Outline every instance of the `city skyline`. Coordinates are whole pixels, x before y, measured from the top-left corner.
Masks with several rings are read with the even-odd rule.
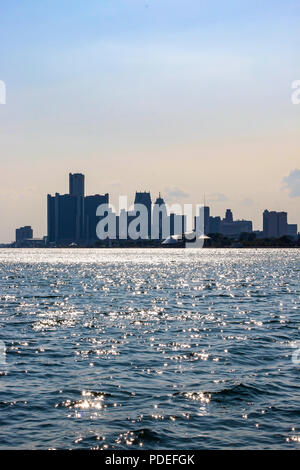
[[[203,203],[205,197],[207,204],[214,208],[214,206],[219,213],[225,213],[228,207],[227,206],[235,207],[235,203],[229,200],[220,193],[213,194],[207,193],[202,196],[203,200],[199,202],[201,195],[197,203]],[[16,215],[13,218],[14,224],[1,233],[10,233],[10,239],[6,238],[6,240],[2,234],[2,241],[0,238],[0,243],[11,243],[15,238],[15,232],[16,226],[28,225],[28,217],[23,216],[21,215],[17,220]],[[170,191],[170,195],[168,198],[168,191],[165,196],[163,191],[158,191],[157,194],[162,194],[166,203],[175,203],[178,196],[177,202],[186,203],[190,203],[187,193],[183,193],[179,188],[174,188],[174,191]],[[44,236],[47,231],[47,218],[45,217],[46,205],[43,197],[39,204],[44,210],[41,218],[45,221],[43,223],[39,222],[37,224],[30,221],[32,226],[34,226],[38,237]],[[262,230],[263,226],[263,219],[262,214],[266,209],[264,206],[260,205],[259,213],[253,219],[253,230]],[[235,211],[239,219],[250,219],[252,218],[247,216],[249,205],[252,206],[251,201],[245,198],[243,207],[239,211]],[[112,191],[115,197],[110,199],[113,205],[113,201],[117,201],[116,191]],[[290,215],[293,219],[293,223],[299,225],[298,221],[299,217],[294,218]],[[266,210],[274,211],[278,211],[278,207],[273,206],[273,207]],[[279,212],[287,212],[283,205],[279,206],[282,208]],[[130,196],[128,200],[134,203],[134,196]],[[135,193],[136,189],[132,189],[131,195]],[[96,191],[95,194],[99,194],[100,191]],[[61,194],[65,193],[62,189]],[[101,192],[104,193],[109,194],[104,191]],[[254,223],[255,219],[258,223]],[[154,193],[154,191],[150,191],[149,192]],[[244,214],[242,212],[244,208]]]
[[[118,206],[114,205],[111,200],[109,192],[101,195],[98,192],[93,195],[85,191],[85,175],[81,173],[73,173],[69,172],[69,193],[54,191],[54,196],[48,194],[47,199],[48,208],[46,208],[47,215],[46,218],[47,221],[45,231],[41,235],[39,232],[37,238],[49,237],[49,214],[54,211],[55,200],[57,196],[64,199],[68,205],[69,198],[73,196],[80,197],[81,202],[75,202],[74,210],[76,211],[76,216],[75,229],[76,234],[71,241],[88,240],[87,233],[92,233],[97,220],[96,213],[97,207],[101,204],[110,204],[117,215],[119,214]],[[211,211],[212,205],[210,204],[205,193],[203,195],[203,201],[196,204],[204,205],[204,210],[208,210],[207,216],[210,220],[209,224],[210,228],[220,226],[220,222],[233,222],[232,210],[228,208],[228,200],[224,201],[226,208],[223,212],[225,215],[223,220],[215,210]],[[254,232],[264,231],[264,227],[267,215],[285,214],[285,220],[287,224],[287,211],[280,211],[264,209],[260,215],[261,221],[260,228],[255,227],[253,223],[243,216],[236,219],[236,222],[240,222],[245,229],[245,231]],[[131,198],[126,195],[119,195],[119,198],[126,198],[128,202],[128,207],[138,203],[146,204],[147,207],[151,202],[151,190],[146,191],[134,190],[135,196]],[[172,194],[171,203],[160,196],[165,196],[159,191],[155,204],[161,200],[163,204],[170,205],[174,204],[180,204],[181,195],[179,191],[178,200],[175,201],[176,193]],[[14,228],[14,240],[16,232],[33,227],[27,223],[23,227],[16,224]],[[89,216],[93,220],[88,222],[89,228],[84,220],[86,210],[89,210]],[[212,233],[216,233],[220,230],[210,230],[206,227],[204,230],[206,234],[210,231]],[[149,202],[143,202],[143,194],[149,197]],[[50,237],[52,242],[57,237],[54,233]],[[294,220],[288,225],[299,226]],[[50,209],[49,203],[53,202],[53,209]],[[208,224],[206,218],[204,215],[204,224]],[[188,202],[183,201],[182,206]],[[275,236],[273,231],[270,236]],[[91,235],[90,239],[96,238]],[[9,243],[13,243],[12,239]],[[72,206],[65,206],[70,208]],[[152,208],[154,203],[153,199]]]
[[[283,211],[270,211],[265,209],[263,213],[263,227],[261,231],[253,229],[253,221],[244,219],[234,219],[232,210],[227,207],[224,219],[218,215],[212,215],[210,206],[206,205],[204,196],[204,204],[198,204],[193,208],[191,204],[185,205],[176,204],[170,205],[165,202],[160,192],[156,199],[152,199],[150,191],[135,191],[134,203],[130,204],[126,195],[119,195],[119,206],[111,205],[109,193],[88,195],[85,190],[85,175],[80,173],[69,173],[69,192],[61,194],[56,191],[54,195],[47,194],[47,231],[43,238],[34,238],[32,227],[28,225],[16,229],[16,234],[14,247],[30,246],[49,247],[79,246],[92,247],[98,246],[99,240],[155,240],[159,244],[170,237],[195,232],[196,237],[203,236],[221,234],[233,239],[238,239],[246,234],[254,234],[254,239],[269,239],[289,236],[296,240],[298,233],[298,226],[288,220],[288,213]]]

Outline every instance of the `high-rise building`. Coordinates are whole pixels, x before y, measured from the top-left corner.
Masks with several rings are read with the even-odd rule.
[[[241,234],[242,233],[248,233],[252,232],[253,228],[252,225],[252,221],[242,220],[233,220],[233,214],[230,208],[226,210],[225,218],[220,221],[220,233],[221,233],[226,236],[237,236]]]
[[[63,245],[72,243],[76,241],[77,205],[77,198],[68,194],[62,195],[56,193],[54,197],[48,194],[47,199],[47,243],[54,243]]]
[[[152,210],[152,204],[150,192],[136,192],[135,196],[134,205],[135,206],[138,204],[143,205],[145,206],[147,210],[148,222],[148,237],[151,238],[151,230]],[[137,210],[137,212],[137,217],[139,214]]]
[[[47,196],[47,242],[50,243],[54,243],[55,241],[55,197],[54,197],[49,194]]]
[[[96,216],[96,212],[98,207],[103,204],[109,204],[109,196],[107,192],[105,195],[96,195],[86,196],[84,199],[84,210],[85,232],[85,239],[89,244],[93,244],[97,241],[97,237],[96,230],[97,224],[102,217]]]
[[[198,232],[203,235],[208,235],[209,232],[210,234],[210,228],[209,224],[210,220],[210,209],[209,207],[204,205],[200,207],[199,213],[198,217],[196,214],[195,221],[195,226],[194,228],[196,232]]]
[[[161,193],[159,193],[159,195],[155,202],[155,204],[159,206],[159,207],[165,205],[164,199],[161,197]]]
[[[33,231],[31,227],[32,226],[25,226],[16,229],[16,243],[18,243],[26,239],[32,239],[33,237]]]
[[[218,216],[214,217],[210,217],[209,220],[209,233],[214,234],[220,233],[221,218]]]
[[[265,210],[263,214],[263,231],[264,237],[269,238],[278,238],[288,234],[287,213],[285,212],[281,212],[271,211]]]
[[[242,220],[236,220],[231,222],[227,222],[221,221],[220,228],[222,234],[226,236],[237,236],[241,234],[242,233],[251,233],[253,230],[252,221]]]
[[[186,219],[185,215],[183,215],[171,213],[170,216],[170,235],[183,235],[185,231],[186,225]]]
[[[71,244],[75,242],[79,245],[90,244],[94,245],[97,240],[96,228],[98,223],[101,219],[101,216],[96,216],[97,208],[103,204],[109,204],[109,194],[101,195],[98,194],[84,197],[85,192],[84,187],[84,175],[79,173],[69,173],[69,194],[62,195],[56,192],[55,196],[47,195],[47,242],[63,246]]]
[[[265,210],[263,214],[263,229],[264,237],[268,238],[269,237],[278,237],[278,224],[277,213],[278,212]]]
[[[78,201],[76,197],[68,194],[62,195],[55,193],[55,220],[54,224],[55,228],[55,243],[63,245],[70,244],[76,240],[77,240],[77,226],[78,216],[77,218]]]
[[[159,192],[159,197],[157,198],[153,207],[152,216],[152,231],[151,235],[153,239],[160,240],[168,238],[170,235],[170,219],[168,215],[165,203]]]
[[[69,173],[69,194],[73,196],[85,197],[84,196],[84,181],[85,179],[83,174],[77,173],[71,174],[73,173]]]
[[[227,223],[232,223],[233,221],[233,215],[231,209],[227,209],[226,212],[224,221]]]
[[[288,212],[279,212],[278,215],[278,237],[281,237],[288,234],[287,214],[287,213]]]
[[[204,206],[200,208],[200,217],[204,222],[204,235],[208,235],[209,231],[210,233],[209,221],[210,213],[210,209],[208,206]]]
[[[69,173],[69,192],[70,196],[74,196],[77,200],[76,221],[76,240],[79,242],[84,239],[84,175],[79,173],[73,173],[75,174]]]
[[[298,228],[297,224],[288,224],[288,235],[294,238],[298,237],[297,236],[297,232]]]
[[[48,194],[47,199],[47,243],[54,243],[63,245],[75,242],[80,243],[84,238],[84,175],[78,173],[75,174],[69,173],[69,194],[61,195],[57,192],[54,197]]]

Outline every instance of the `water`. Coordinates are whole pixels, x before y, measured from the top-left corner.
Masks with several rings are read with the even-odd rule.
[[[6,359],[3,352],[0,368],[0,449],[92,449],[153,449],[300,448],[300,429],[299,366],[292,362],[293,346],[299,339],[299,296],[300,250],[116,250],[0,250],[0,338],[6,345]]]

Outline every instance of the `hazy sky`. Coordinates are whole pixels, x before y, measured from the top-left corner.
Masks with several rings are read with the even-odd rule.
[[[0,5],[0,80],[5,81],[7,89],[7,105],[0,105],[0,211],[1,215],[0,242],[13,241],[15,227],[32,224],[35,237],[46,234],[46,193],[68,192],[68,172],[83,172],[86,176],[86,192],[90,194],[110,192],[114,201],[118,194],[126,194],[133,198],[135,190],[150,190],[154,199],[160,190],[166,201],[190,202],[201,203],[205,191],[213,215],[223,215],[227,207],[232,208],[235,218],[253,219],[255,229],[262,228],[262,210],[288,210],[290,223],[300,223],[300,107],[291,103],[291,83],[300,78],[300,0],[80,0],[11,0]]]

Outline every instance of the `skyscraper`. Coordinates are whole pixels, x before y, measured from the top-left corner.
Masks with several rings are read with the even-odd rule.
[[[54,243],[55,241],[55,197],[54,197],[49,194],[47,196],[47,242],[50,243]]]
[[[75,196],[77,201],[76,220],[76,240],[79,242],[84,239],[84,175],[79,173],[73,173],[75,174],[69,173],[69,192],[70,196]]]
[[[69,173],[69,194],[62,195],[56,192],[55,196],[47,195],[47,242],[56,244],[62,246],[69,245],[75,242],[79,245],[94,245],[98,238],[96,232],[97,223],[102,219],[96,213],[99,206],[109,203],[109,194],[101,195],[98,194],[84,197],[84,175],[79,173],[74,174]]]
[[[220,225],[220,233],[221,233],[226,236],[237,236],[241,234],[242,233],[248,233],[252,232],[253,228],[252,225],[252,221],[242,220],[233,220],[233,214],[231,210],[232,209],[227,209],[225,214],[225,218],[221,220]]]
[[[213,234],[220,233],[221,220],[220,216],[212,217],[211,215],[209,218],[209,233]]]
[[[210,231],[209,223],[210,217],[210,209],[209,207],[204,205],[200,207],[199,216],[196,216],[195,221],[195,227],[196,231],[198,231],[203,235],[207,235]]]
[[[76,240],[77,228],[77,211],[78,201],[76,197],[68,194],[62,195],[56,193],[55,196],[55,242],[62,245],[66,245],[71,243]]]
[[[224,221],[227,223],[232,223],[233,221],[233,215],[231,209],[227,209],[226,212]]]
[[[169,217],[170,217],[170,234],[171,236],[176,235],[183,235],[185,231],[186,225],[186,216],[184,215],[171,213]]]
[[[73,196],[84,197],[84,175],[79,173],[69,173],[69,194]]]
[[[287,213],[288,212],[279,212],[278,215],[278,237],[281,237],[288,234],[287,214]]]
[[[150,192],[136,192],[135,198],[134,205],[140,204],[145,206],[147,210],[148,220],[148,237],[151,238],[151,229],[152,209],[152,204]]]
[[[263,231],[264,237],[269,238],[278,238],[288,234],[287,213],[285,212],[281,212],[271,211],[265,210],[263,214]]]
[[[84,210],[85,232],[85,240],[90,244],[94,244],[97,239],[96,228],[97,224],[101,218],[96,216],[96,212],[98,207],[103,204],[109,204],[109,196],[107,192],[105,195],[96,195],[86,196],[84,199]]]
[[[170,219],[168,215],[165,203],[159,192],[159,196],[156,200],[153,207],[152,216],[152,229],[151,236],[153,239],[160,240],[164,239],[170,236]]]
[[[32,226],[25,226],[17,229],[16,230],[16,243],[20,242],[23,240],[28,239],[32,239],[33,237],[33,231],[31,227]]]
[[[276,237],[279,235],[278,234],[277,213],[275,211],[271,211],[265,210],[263,214],[263,231],[264,237],[268,238],[269,237]]]

